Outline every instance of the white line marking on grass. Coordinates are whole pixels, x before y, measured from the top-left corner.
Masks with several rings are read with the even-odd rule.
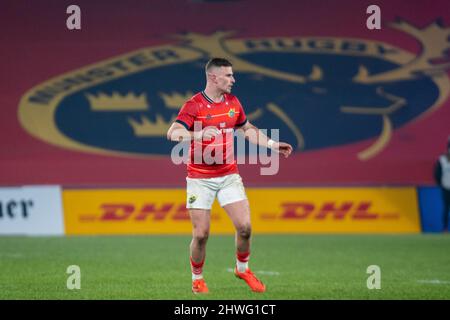
[[[267,275],[274,276],[279,276],[280,274],[279,272],[275,271],[254,271],[255,274]],[[227,271],[233,273],[234,273],[234,269],[230,268],[227,268]]]
[[[24,255],[20,253],[2,253],[1,252],[0,257],[11,258],[24,258]]]
[[[418,283],[433,284],[450,284],[450,281],[434,279],[430,280],[417,280]]]

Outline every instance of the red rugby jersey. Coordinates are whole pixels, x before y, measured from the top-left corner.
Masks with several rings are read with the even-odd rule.
[[[184,104],[177,117],[176,121],[184,126],[190,131],[194,131],[194,122],[196,122],[198,127],[201,122],[201,129],[211,126],[215,127],[221,130],[223,133],[210,141],[192,141],[190,148],[190,160],[187,166],[188,177],[193,178],[207,178],[218,177],[239,172],[234,157],[234,147],[233,128],[243,126],[247,121],[245,113],[242,106],[239,101],[234,95],[228,94],[224,94],[222,102],[217,103],[212,100],[203,92],[199,92]],[[220,158],[220,161],[214,161],[213,157]],[[204,157],[209,154],[211,157]],[[222,150],[222,154],[217,150]]]

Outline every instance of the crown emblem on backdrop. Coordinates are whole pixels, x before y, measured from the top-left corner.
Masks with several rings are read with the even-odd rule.
[[[113,92],[111,95],[103,93],[99,93],[98,95],[88,94],[85,95],[89,102],[92,111],[143,111],[148,109],[148,105],[146,94],[137,95],[133,93],[129,93],[125,95],[121,95],[121,94],[117,92]]]
[[[190,99],[193,95],[192,91],[188,91],[184,94],[176,92],[170,94],[166,94],[161,92],[159,94],[160,96],[163,100],[166,107],[170,109],[180,109],[186,101]]]
[[[129,124],[132,126],[135,136],[141,136],[139,137],[147,136],[145,137],[154,136],[162,136],[166,134],[169,127],[176,119],[176,115],[173,115],[169,121],[165,121],[164,119],[160,114],[156,114],[156,120],[154,123],[145,116],[141,116],[141,121],[136,121],[135,119],[131,118],[128,119]]]

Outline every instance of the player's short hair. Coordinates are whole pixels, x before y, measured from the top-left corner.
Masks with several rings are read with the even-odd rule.
[[[222,58],[218,58],[217,57],[210,59],[207,63],[204,70],[207,72],[213,67],[231,67],[232,65],[232,63],[226,59]]]

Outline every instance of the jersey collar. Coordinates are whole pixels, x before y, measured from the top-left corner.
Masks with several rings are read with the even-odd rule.
[[[222,101],[220,102],[216,102],[214,101],[209,97],[207,95],[203,90],[201,93],[202,95],[208,102],[213,104],[214,103],[221,103],[225,101],[225,95],[222,96]]]

